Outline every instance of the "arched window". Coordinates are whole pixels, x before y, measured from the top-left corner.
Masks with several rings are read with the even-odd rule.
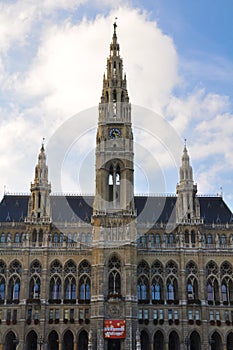
[[[79,302],[89,302],[90,300],[90,281],[89,277],[86,276],[82,276],[79,281]]]
[[[169,242],[171,245],[174,244],[174,235],[171,233],[169,236]]]
[[[6,283],[5,282],[5,278],[1,277],[0,278],[0,300],[4,300],[5,298],[5,287]]]
[[[222,297],[222,301],[226,303],[228,303],[229,299],[228,301],[228,294],[227,285],[223,282],[221,286]]]
[[[58,233],[54,233],[53,238],[53,243],[58,243]]]
[[[149,303],[149,283],[148,278],[144,277],[146,276],[140,276],[142,277],[138,278],[137,286],[138,298],[139,303]]]
[[[209,278],[207,282],[207,300],[208,302],[219,301],[219,294],[218,283],[216,279],[214,278]]]
[[[40,278],[38,276],[34,275],[31,279],[29,285],[29,297],[33,299],[39,299],[40,297]]]
[[[71,260],[65,264],[64,271],[67,276],[66,277],[64,283],[64,298],[66,301],[67,302],[72,300],[74,303],[76,299],[76,277],[75,279],[76,271],[76,264]]]
[[[15,243],[19,243],[20,241],[20,236],[18,232],[16,232],[15,237]]]
[[[137,271],[138,280],[137,281],[138,301],[140,303],[148,303],[150,299],[149,285],[149,281],[150,271],[149,266],[147,262],[143,260],[138,264]]]
[[[167,282],[167,291],[166,296],[167,300],[174,300],[175,298],[174,286],[173,285],[170,281],[168,284]]]
[[[37,261],[32,262],[29,273],[30,273],[31,278],[29,284],[29,298],[36,299],[40,298],[41,282],[40,276],[41,276],[42,267],[39,261],[35,260]]]
[[[9,273],[10,277],[8,285],[8,299],[13,300],[19,300],[20,290],[20,278],[22,271],[22,265],[17,261],[15,260],[10,264],[9,269]]]
[[[186,230],[184,235],[185,239],[185,243],[188,244],[189,242],[189,232],[190,231]]]
[[[197,280],[194,276],[190,276],[187,281],[187,299],[189,300],[198,299],[198,284]]]
[[[6,241],[5,233],[3,233],[5,232],[1,233],[1,240],[0,238],[1,243],[5,243]]]
[[[91,266],[87,260],[85,260],[81,262],[78,269],[79,281],[79,302],[82,303],[88,303],[90,302],[91,294],[91,286],[90,282]]]
[[[226,235],[224,234],[222,234],[221,239],[221,243],[224,247],[227,243],[226,240]]]
[[[161,243],[160,236],[157,232],[155,237],[156,241],[156,244],[160,244]]]
[[[1,237],[1,243],[5,243],[6,241],[6,237],[4,232],[2,232]]]
[[[35,228],[32,233],[32,241],[34,244],[37,240],[37,232]]]
[[[207,300],[209,301],[213,301],[214,299],[214,292],[212,284],[209,282],[207,285]]]
[[[121,262],[119,258],[115,255],[111,257],[108,264],[108,294],[110,297],[115,296],[120,296],[121,294]]]
[[[20,290],[20,279],[16,276],[14,276],[10,278],[8,287],[8,291],[9,299],[12,300],[19,300]]]
[[[70,232],[68,235],[68,241],[67,239],[68,243],[72,243],[72,234]]]
[[[52,300],[59,300],[61,299],[62,285],[62,277],[61,275],[62,271],[62,267],[61,263],[57,260],[55,260],[52,264],[51,262],[50,270],[50,274],[51,278],[50,279],[49,294],[49,298]]]
[[[54,275],[51,279],[50,282],[50,299],[55,300],[60,300],[61,298],[61,280],[59,276]]]
[[[163,283],[162,279],[158,276],[154,278],[153,278],[152,282],[151,291],[151,295],[152,303],[155,303],[157,301],[161,301],[163,298]]]
[[[68,300],[72,300],[76,299],[76,282],[74,277],[73,276],[69,276],[65,278],[64,285],[64,299]]]
[[[170,301],[173,301],[178,299],[178,284],[176,278],[175,278],[172,276],[171,276],[167,279],[166,286],[166,299]]]
[[[5,297],[6,285],[6,266],[5,262],[0,260],[0,300],[4,301]]]
[[[191,243],[194,244],[195,244],[196,240],[196,237],[195,232],[193,229],[191,232]]]
[[[41,229],[39,230],[38,239],[39,243],[42,243],[43,241],[43,230]]]
[[[213,244],[213,238],[211,234],[208,234],[207,239],[207,244]]]

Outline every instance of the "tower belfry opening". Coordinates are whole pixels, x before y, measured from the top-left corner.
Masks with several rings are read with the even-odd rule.
[[[111,165],[109,169],[109,181],[108,183],[109,187],[108,192],[109,190],[108,202],[112,202],[112,206],[117,208],[120,204],[121,180],[121,172],[120,167],[119,165],[115,166]]]

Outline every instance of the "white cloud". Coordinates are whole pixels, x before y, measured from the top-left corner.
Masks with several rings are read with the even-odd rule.
[[[200,175],[206,171],[202,167],[196,169],[201,188],[214,189],[214,176],[218,177],[218,173],[232,167],[232,157],[233,145],[231,140],[232,120],[229,97],[194,87],[193,91],[187,95],[174,95],[173,90],[178,84],[185,91],[185,77],[180,77],[178,71],[179,58],[177,54],[175,45],[171,38],[163,33],[154,21],[151,21],[147,13],[125,6],[120,8],[122,1],[116,1],[113,8],[110,0],[102,0],[94,1],[93,6],[100,6],[113,9],[106,15],[97,15],[95,19],[74,20],[78,6],[86,1],[66,0],[44,0],[39,2],[18,0],[12,4],[0,4],[0,72],[1,88],[6,96],[4,110],[0,111],[2,118],[0,134],[1,155],[0,160],[5,167],[0,183],[9,184],[9,188],[28,190],[42,137],[48,140],[60,125],[72,115],[87,108],[98,105],[102,88],[102,80],[106,67],[106,60],[112,35],[112,24],[116,15],[118,25],[117,32],[124,69],[127,75],[129,96],[132,103],[160,112],[164,111],[176,133],[190,139],[190,157],[195,161],[199,159],[207,161],[208,156],[217,157],[222,156],[225,163],[224,169],[220,167],[218,162],[208,166],[206,174]],[[164,152],[163,145],[154,145],[150,137],[137,140],[150,150],[162,170],[172,163]],[[8,66],[12,47],[16,56],[20,47],[27,47],[19,57],[24,63],[23,70],[16,70],[12,73]],[[74,176],[65,173],[67,188],[75,186]],[[141,121],[146,130],[150,130],[151,126],[142,114]],[[15,184],[12,168],[17,169],[21,176]],[[171,140],[163,140],[165,145],[169,145],[172,153],[175,143]],[[147,167],[152,174],[156,169],[151,162],[147,162]],[[93,117],[93,127],[97,125],[98,109]],[[89,143],[82,143],[83,148],[89,151]],[[67,11],[58,19],[58,10]],[[153,120],[153,131],[157,121]],[[30,51],[31,56],[25,55]],[[29,51],[32,44],[33,50]]]

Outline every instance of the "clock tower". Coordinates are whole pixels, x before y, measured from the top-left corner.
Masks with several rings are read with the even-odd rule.
[[[98,127],[96,137],[96,188],[93,209],[92,221],[93,229],[92,240],[93,246],[92,250],[93,256],[92,271],[93,275],[92,284],[91,317],[93,349],[115,350],[129,350],[135,348],[135,340],[138,322],[136,276],[137,257],[136,236],[136,214],[134,202],[134,168],[133,135],[131,121],[131,107],[128,96],[126,76],[123,72],[123,65],[116,33],[117,26],[114,22],[114,30],[110,50],[110,54],[107,60],[107,72],[103,79],[103,86],[99,109]],[[109,332],[109,328],[114,329]]]
[[[117,40],[116,29],[117,25],[114,22],[114,31],[112,41],[110,45],[110,54],[107,60],[107,77],[104,73],[102,94],[99,106],[99,113],[98,126],[96,138],[96,190],[93,208],[93,220],[94,226],[110,227],[113,222],[106,220],[107,216],[110,220],[113,216],[117,226],[128,227],[135,216],[134,195],[134,164],[133,141],[133,135],[131,121],[131,106],[128,95],[126,76],[123,72],[123,63],[120,54],[120,48]],[[124,236],[121,235],[120,240],[132,240],[136,237]],[[107,240],[116,241],[117,236],[109,236]],[[99,242],[98,234],[96,238]]]

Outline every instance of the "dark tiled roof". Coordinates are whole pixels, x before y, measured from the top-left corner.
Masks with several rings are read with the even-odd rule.
[[[72,196],[52,195],[51,199],[52,217],[54,222],[76,222],[81,221],[90,222],[92,212],[93,196]],[[175,210],[176,196],[135,196],[135,204],[137,211],[137,219],[139,223],[142,222],[167,223],[170,217],[170,222],[174,222],[175,216]],[[224,201],[222,197],[199,197],[201,213],[201,218],[203,218],[205,223],[211,224],[215,223],[216,224],[233,223],[233,215],[232,213]],[[23,222],[27,214],[28,203],[29,195],[11,195],[5,194],[0,204],[0,222]]]

